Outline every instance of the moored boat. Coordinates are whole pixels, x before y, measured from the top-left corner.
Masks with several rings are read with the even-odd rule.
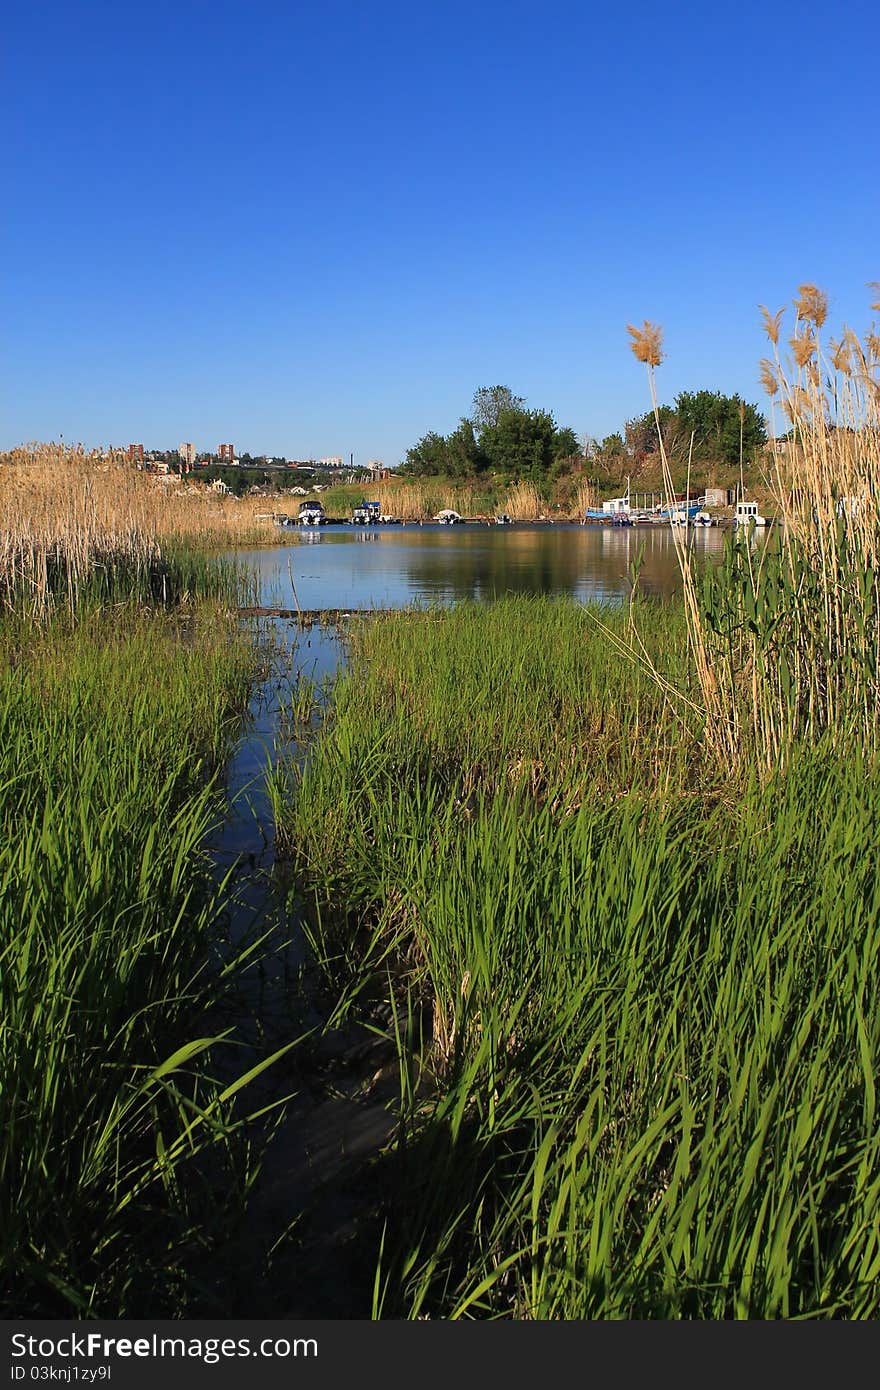
[[[307,501],[300,504],[297,521],[301,525],[318,526],[326,523],[326,518],[323,506],[320,502],[312,501]]]
[[[753,525],[757,527],[764,527],[770,524],[769,520],[758,512],[758,503],[754,501],[746,501],[742,499],[735,504],[733,522],[734,526],[746,526]]]
[[[376,524],[380,519],[380,503],[376,501],[368,501],[364,500],[353,509],[351,523],[355,525],[367,525]]]
[[[704,507],[704,498],[692,502],[665,504],[660,505],[652,515],[652,520],[661,524],[686,525],[691,522]]]

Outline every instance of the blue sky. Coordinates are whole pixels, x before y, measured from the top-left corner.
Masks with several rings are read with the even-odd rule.
[[[707,386],[760,402],[758,303],[780,308],[806,279],[828,289],[834,322],[864,328],[870,314],[866,281],[880,279],[876,83],[880,9],[856,0],[835,11],[817,3],[670,4],[478,3],[238,3],[68,3],[13,7],[6,16],[3,84],[3,324],[0,448],[35,439],[174,447],[181,439],[303,458],[337,454],[395,464],[425,431],[453,429],[480,385],[505,384],[573,429],[601,437],[649,406],[645,376],[627,348],[626,322],[660,321],[668,354],[657,378],[662,399]]]

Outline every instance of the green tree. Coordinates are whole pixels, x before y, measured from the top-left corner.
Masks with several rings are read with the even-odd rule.
[[[408,450],[399,471],[414,476],[431,476],[445,474],[447,467],[447,440],[436,431],[431,431]]]
[[[514,395],[509,386],[498,385],[480,388],[474,393],[471,418],[474,425],[480,431],[497,426],[500,416],[508,411],[522,411],[525,404],[525,399]]]
[[[614,433],[602,439],[598,452],[604,462],[623,458],[626,451],[624,440],[620,433]]]
[[[576,433],[568,427],[558,427],[551,412],[523,409],[523,399],[513,395],[508,387],[481,388],[474,395],[474,416],[461,418],[457,428],[447,438],[432,430],[408,450],[399,472],[413,476],[445,475],[456,478],[473,478],[490,468],[514,480],[524,478],[540,481],[552,471],[564,471],[567,461],[582,458]]]
[[[681,392],[675,399],[675,410],[681,435],[688,440],[693,432],[694,442],[694,459],[717,460],[730,464],[739,463],[741,453],[744,460],[749,460],[756,449],[766,443],[767,437],[764,420],[757,406],[745,402],[737,395],[727,396],[717,391],[702,390],[695,392]]]
[[[493,470],[504,474],[512,481],[523,479],[538,481],[547,474],[556,457],[557,428],[552,413],[538,410],[526,411],[514,408],[502,410],[495,425],[485,427],[480,434],[480,444]]]
[[[489,463],[487,457],[476,437],[472,421],[464,416],[457,429],[446,439],[446,465],[448,473],[454,477],[472,477],[484,471]]]
[[[579,440],[574,430],[569,427],[557,427],[553,448],[555,461],[577,457],[582,457]]]

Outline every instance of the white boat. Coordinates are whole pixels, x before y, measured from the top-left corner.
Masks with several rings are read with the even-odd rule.
[[[585,512],[586,519],[599,520],[611,523],[616,517],[629,516],[630,506],[629,492],[623,496],[606,500],[600,508],[588,507]]]
[[[316,526],[326,523],[326,518],[323,506],[318,502],[308,501],[300,504],[298,515],[298,525]]]
[[[652,515],[652,520],[662,524],[681,525],[686,525],[693,521],[698,512],[702,509],[704,499],[698,499],[693,501],[677,502],[670,504],[658,504]]]
[[[736,503],[733,521],[734,525],[740,525],[762,527],[767,526],[771,523],[763,515],[759,514],[757,502],[741,500]]]
[[[353,525],[369,525],[374,524],[381,520],[379,513],[380,505],[378,501],[363,501],[353,509],[351,521]]]
[[[452,508],[442,509],[442,510],[435,515],[434,519],[441,524],[448,525],[461,524],[463,519],[459,513]]]
[[[624,495],[603,501],[600,507],[588,507],[585,511],[585,519],[589,521],[596,520],[619,525],[625,525],[631,511],[630,496],[630,479],[627,477],[627,489]]]
[[[511,525],[512,521],[511,517],[505,513],[500,513],[495,518],[496,525]]]

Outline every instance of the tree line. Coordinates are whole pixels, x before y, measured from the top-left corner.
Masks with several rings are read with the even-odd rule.
[[[398,471],[411,476],[447,476],[455,478],[477,477],[487,473],[501,474],[511,481],[527,480],[538,481],[561,471],[583,455],[573,429],[558,426],[551,411],[526,409],[524,398],[514,395],[508,386],[481,387],[475,392],[470,416],[462,417],[457,428],[446,436],[432,430],[409,449]]]
[[[445,476],[464,479],[488,473],[503,475],[508,481],[551,479],[595,463],[602,473],[634,469],[658,454],[658,430],[653,411],[627,421],[623,430],[605,437],[601,442],[587,438],[581,443],[572,428],[558,426],[551,411],[527,409],[524,398],[514,395],[508,386],[482,387],[475,392],[471,411],[448,436],[431,430],[409,449],[398,471],[411,476]],[[758,406],[717,390],[680,391],[672,405],[662,405],[658,411],[664,446],[673,465],[694,464],[748,465],[767,440],[766,424]]]
[[[690,457],[695,464],[716,463],[731,465],[750,463],[756,451],[768,441],[765,421],[757,405],[746,402],[736,394],[729,396],[716,390],[682,391],[675,397],[674,406],[660,405],[658,412],[664,447],[671,462],[682,463]],[[593,454],[606,465],[624,457],[637,464],[658,452],[658,429],[653,410],[626,422],[623,432],[609,435],[594,447]]]

